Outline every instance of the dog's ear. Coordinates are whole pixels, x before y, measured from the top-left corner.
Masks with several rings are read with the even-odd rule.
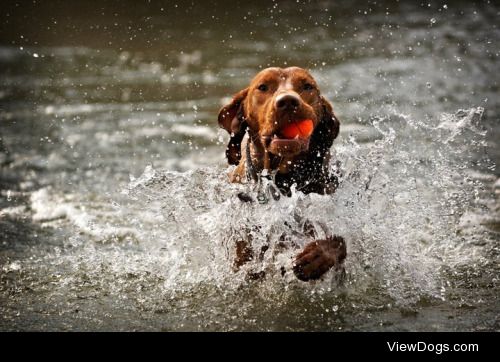
[[[219,112],[218,119],[219,126],[224,129],[230,134],[239,132],[241,125],[241,121],[238,116],[243,114],[243,102],[246,97],[248,93],[248,88],[247,88],[240,91],[233,96],[232,101],[228,104],[222,107]]]
[[[340,122],[334,113],[331,105],[325,98],[321,96],[320,98],[321,110],[321,115],[320,122],[316,128],[312,136],[312,139],[317,147],[319,148],[318,150],[322,155],[329,150],[333,143],[333,140],[339,135]]]
[[[246,88],[234,95],[232,101],[221,109],[218,116],[218,122],[220,127],[225,129],[230,135],[230,140],[226,150],[226,154],[229,164],[233,165],[237,165],[241,158],[241,143],[246,132],[247,124],[244,118],[244,113],[243,104],[248,92],[248,88]]]

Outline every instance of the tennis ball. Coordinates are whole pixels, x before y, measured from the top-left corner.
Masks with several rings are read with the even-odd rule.
[[[307,120],[296,121],[298,122],[291,123],[282,128],[281,132],[280,132],[283,137],[287,139],[292,139],[298,136],[301,138],[307,138],[312,134],[314,125],[312,120],[306,119]]]

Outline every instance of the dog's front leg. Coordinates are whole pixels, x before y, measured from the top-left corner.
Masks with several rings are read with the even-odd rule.
[[[251,246],[251,242],[247,240],[241,240],[241,239],[236,241],[235,246],[235,258],[233,264],[233,269],[236,273],[243,265],[253,259],[253,251]]]
[[[233,271],[235,272],[239,271],[242,266],[256,258],[260,261],[262,261],[265,253],[269,247],[269,239],[266,245],[262,245],[259,252],[255,250],[252,244],[253,238],[253,234],[260,231],[260,226],[253,226],[250,228],[245,228],[240,237],[235,242],[235,252],[233,264]],[[253,277],[249,278],[253,280]]]

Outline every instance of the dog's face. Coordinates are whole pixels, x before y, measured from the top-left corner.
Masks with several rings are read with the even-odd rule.
[[[243,123],[251,129],[253,135],[257,135],[266,151],[277,156],[293,156],[308,150],[311,136],[291,138],[284,136],[283,129],[291,124],[306,120],[312,120],[313,133],[324,117],[333,117],[331,105],[321,96],[317,83],[307,71],[299,67],[279,68],[274,67],[263,70],[256,75],[248,87],[235,95],[232,102],[223,108],[219,114],[219,124],[233,136],[228,147],[228,158],[230,163],[236,164],[241,156],[239,147],[242,140],[238,137],[244,129]]]
[[[245,114],[249,127],[261,136],[262,143],[269,152],[278,155],[294,155],[307,150],[309,143],[309,137],[305,138],[299,137],[290,140],[283,136],[283,128],[294,122],[309,119],[313,121],[314,127],[318,124],[322,105],[318,87],[312,76],[305,70],[295,67],[285,69],[275,68],[269,68],[262,71],[251,81],[244,104]]]

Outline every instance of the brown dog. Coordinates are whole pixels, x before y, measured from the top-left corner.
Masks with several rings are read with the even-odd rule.
[[[230,182],[260,181],[262,175],[273,175],[274,183],[283,195],[290,195],[290,187],[295,184],[297,190],[307,193],[329,194],[335,191],[337,184],[336,178],[329,173],[330,148],[339,131],[339,122],[329,102],[321,95],[316,81],[306,70],[296,67],[287,68],[268,68],[257,74],[248,87],[238,92],[230,103],[221,109],[218,119],[219,125],[231,135],[226,154],[229,164],[237,166],[230,175]],[[293,271],[298,278],[305,281],[319,278],[331,268],[341,269],[346,255],[346,247],[343,238],[338,236],[329,236],[324,239],[311,241],[295,257]],[[312,120],[313,130],[309,137],[283,137],[283,130],[288,125],[305,119]],[[236,254],[235,267],[237,268],[253,258],[254,253],[250,246],[250,240],[242,240],[236,243]],[[304,222],[306,235],[314,237],[315,233],[310,222]],[[242,201],[249,201],[248,197],[241,196]]]

